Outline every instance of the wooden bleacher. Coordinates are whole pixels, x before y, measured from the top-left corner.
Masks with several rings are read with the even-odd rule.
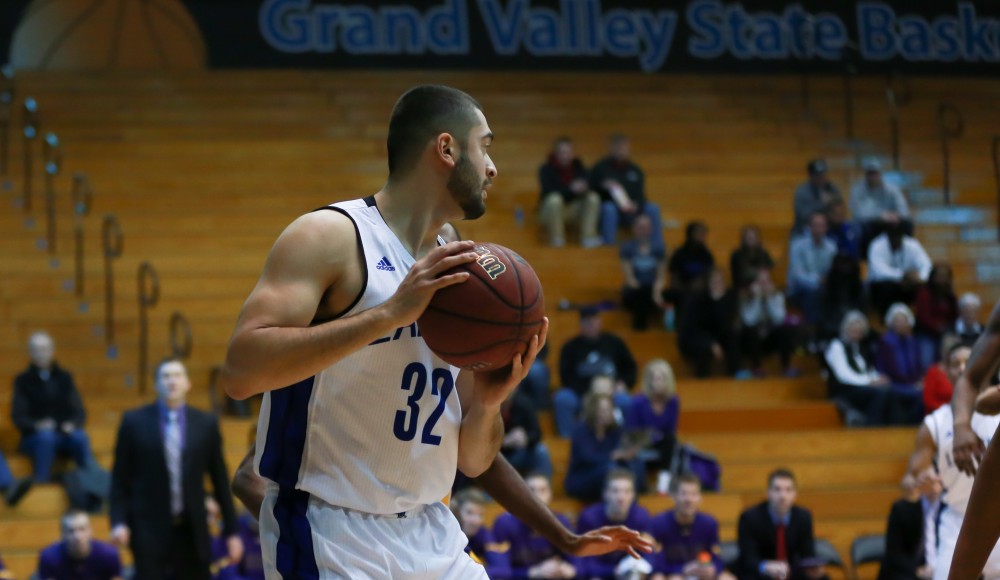
[[[90,415],[88,429],[98,461],[109,467],[120,412],[150,399],[135,392],[138,324],[136,274],[140,262],[151,261],[163,281],[160,304],[150,312],[150,360],[168,351],[167,322],[172,312],[182,311],[192,323],[195,350],[188,366],[197,387],[194,400],[206,407],[208,372],[221,360],[240,305],[255,282],[268,249],[281,229],[298,215],[322,204],[372,193],[384,182],[384,132],[391,104],[406,87],[421,82],[443,82],[467,89],[481,101],[497,138],[491,152],[500,170],[485,219],[458,225],[466,238],[496,241],[517,249],[539,271],[549,307],[553,364],[562,343],[576,332],[576,315],[554,308],[561,297],[577,302],[615,299],[621,286],[615,249],[545,248],[532,216],[536,197],[536,171],[556,135],[572,135],[579,154],[590,164],[603,154],[607,135],[619,131],[632,136],[634,158],[645,168],[649,195],[663,207],[669,246],[677,247],[685,221],[699,217],[710,224],[709,246],[724,265],[744,223],[757,223],[783,277],[793,189],[803,178],[806,160],[824,154],[832,163],[832,175],[845,194],[857,172],[852,161],[860,149],[842,142],[840,80],[815,78],[809,114],[797,106],[798,78],[647,76],[609,74],[241,71],[202,73],[103,75],[25,72],[18,77],[18,94],[37,98],[44,131],[57,131],[64,146],[64,175],[59,178],[58,268],[41,249],[41,168],[36,164],[35,226],[29,228],[17,204],[21,176],[10,175],[11,191],[0,192],[0,366],[3,376],[12,377],[24,366],[24,342],[32,330],[45,329],[55,335],[58,359],[75,373]],[[739,511],[762,499],[766,474],[779,465],[792,467],[800,478],[800,502],[814,511],[818,536],[829,539],[846,559],[850,542],[858,534],[881,532],[913,439],[913,429],[844,430],[809,357],[797,358],[805,378],[695,381],[677,353],[675,336],[657,330],[635,334],[623,313],[607,314],[604,326],[623,335],[642,364],[655,357],[667,357],[678,373],[682,403],[681,438],[718,457],[723,467],[723,492],[706,496],[705,508],[719,518],[725,540],[734,538]],[[912,79],[913,100],[902,112],[904,169],[921,170],[930,186],[941,182],[933,111],[941,98],[955,102],[967,117],[967,135],[952,147],[959,202],[982,208],[993,203],[986,143],[998,126],[996,80]],[[60,488],[40,485],[15,509],[0,508],[0,554],[19,577],[28,577],[39,549],[58,538],[58,517],[67,504]],[[1000,298],[995,284],[977,279],[976,262],[999,254],[990,246],[962,241],[959,225],[918,225],[918,233],[936,257],[946,257],[956,265],[957,287],[981,292],[986,302]],[[69,176],[78,170],[88,174],[95,193],[93,212],[87,220],[86,310],[63,285],[72,278]],[[107,359],[102,336],[104,280],[99,250],[101,215],[115,213],[125,233],[125,253],[115,264],[117,359]],[[883,155],[889,147],[881,78],[856,81],[856,137]],[[569,446],[554,436],[548,419],[546,440],[556,464],[557,508],[570,512],[580,508],[560,492]],[[226,458],[231,470],[245,450],[250,420],[225,420]],[[0,423],[0,444],[17,474],[29,473],[29,464],[14,452],[17,438],[8,423]],[[669,507],[670,499],[653,495],[641,501],[656,512]],[[0,387],[0,412],[9,416],[10,387]],[[519,229],[513,216],[518,206],[528,214],[528,226]],[[106,518],[96,517],[98,536],[107,536]],[[14,137],[11,160],[20,160],[20,140]]]

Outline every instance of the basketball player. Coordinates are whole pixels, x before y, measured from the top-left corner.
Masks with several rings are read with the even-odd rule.
[[[954,457],[956,465],[965,473],[977,477],[970,495],[967,511],[956,546],[949,576],[949,580],[968,580],[977,578],[1000,535],[1000,499],[995,489],[1000,480],[1000,449],[991,443],[984,452],[984,443],[971,428],[971,418],[980,391],[1000,367],[1000,302],[992,311],[982,334],[973,347],[966,371],[955,387],[952,403],[954,414]]]
[[[933,567],[935,580],[945,580],[948,576],[955,545],[962,523],[973,482],[973,478],[959,470],[953,459],[953,413],[950,406],[944,405],[926,417],[918,433],[915,448],[910,461],[910,474],[917,478],[930,469],[936,469],[944,491],[941,497],[943,506],[938,519],[937,560],[927,562]],[[966,345],[959,344],[952,347],[946,355],[948,375],[955,381],[962,373],[972,350]],[[986,440],[991,439],[1000,422],[1000,416],[988,416],[977,413],[972,415],[971,425],[978,436]],[[1000,551],[995,546],[981,574],[988,580],[1000,578]],[[990,398],[995,402],[1000,401],[1000,391],[994,389],[980,395],[980,399]]]
[[[498,481],[509,484],[511,478],[496,457],[504,434],[498,408],[526,373],[546,338],[547,319],[522,356],[514,356],[509,368],[487,373],[459,372],[432,353],[420,337],[415,323],[437,289],[466,281],[468,273],[442,274],[452,268],[476,260],[472,242],[439,243],[437,232],[447,220],[479,218],[485,211],[486,192],[498,172],[488,153],[493,137],[479,104],[464,92],[442,86],[419,86],[402,95],[393,110],[387,134],[389,181],[375,196],[331,205],[298,218],[281,234],[270,253],[259,282],[244,305],[219,379],[229,395],[241,399],[263,392],[254,463],[255,471],[270,481],[261,509],[261,541],[268,579],[387,578],[485,579],[485,571],[463,553],[466,537],[442,500],[448,493],[457,468],[472,478],[494,470]],[[621,549],[635,542],[623,531],[613,538],[600,537],[596,544]]]

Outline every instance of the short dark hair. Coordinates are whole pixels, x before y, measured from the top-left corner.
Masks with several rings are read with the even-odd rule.
[[[613,481],[620,480],[627,480],[635,486],[635,476],[632,471],[622,468],[613,468],[608,473],[605,479],[605,484],[604,488],[607,489]]]
[[[964,340],[960,337],[953,335],[946,335],[946,340],[949,336],[954,342],[947,348],[944,360],[946,363],[950,364],[951,358],[959,349],[966,348],[972,349],[972,345],[968,341]]]
[[[692,220],[686,225],[685,232],[685,236],[687,240],[692,239],[696,231],[700,229],[707,231],[707,225],[703,221],[697,220]]]
[[[60,520],[60,525],[61,529],[65,529],[66,523],[69,519],[75,518],[79,516],[85,516],[89,518],[89,514],[83,510],[76,508],[71,508],[65,512],[62,516]]]
[[[792,471],[786,468],[778,468],[771,472],[768,477],[768,487],[771,487],[776,479],[788,479],[794,484],[796,484],[796,479]]]
[[[679,490],[680,486],[684,484],[688,484],[697,485],[700,491],[701,490],[702,484],[700,478],[695,474],[690,472],[686,472],[677,477],[676,489]]]
[[[183,366],[184,362],[180,357],[170,355],[159,360],[155,366],[153,370],[153,378],[154,382],[158,380],[159,374],[163,366],[174,362],[181,363]]]
[[[563,144],[572,144],[573,142],[571,138],[567,135],[563,135],[558,137],[554,140],[552,145],[553,151],[559,146]]]
[[[629,141],[629,137],[623,133],[612,133],[609,137],[609,145],[616,145],[620,143]]]
[[[387,139],[388,166],[390,179],[405,173],[411,169],[429,140],[444,132],[452,134],[463,146],[469,132],[477,121],[475,110],[482,110],[482,106],[468,94],[457,89],[441,85],[421,85],[412,88],[402,95],[393,108],[390,120]]]
[[[458,510],[467,503],[473,503],[477,505],[484,506],[489,503],[488,497],[480,490],[474,487],[470,487],[457,492],[453,497],[451,501],[454,509]]]

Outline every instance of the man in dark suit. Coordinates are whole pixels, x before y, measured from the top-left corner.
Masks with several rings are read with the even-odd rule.
[[[929,469],[919,480],[909,473],[902,479],[903,497],[892,505],[888,520],[885,538],[886,548],[879,570],[878,580],[912,580],[917,579],[928,580],[934,576],[933,567],[927,563],[928,555],[926,546],[934,544],[934,537],[929,543],[925,530],[933,531],[934,514],[938,506],[937,502],[941,489],[940,479]]]
[[[739,566],[741,579],[789,578],[793,580],[815,579],[824,578],[823,567],[816,559],[812,517],[809,511],[794,505],[796,494],[796,483],[793,473],[784,469],[778,469],[771,473],[768,479],[768,500],[741,513],[738,526]]]
[[[184,405],[191,385],[183,363],[176,359],[166,359],[157,366],[155,374],[158,402],[125,413],[117,436],[110,505],[112,537],[119,545],[130,545],[134,557],[137,580],[206,580],[210,579],[211,543],[206,512],[204,478],[208,475],[223,517],[223,530],[230,559],[237,563],[242,556],[243,546],[239,537],[227,471],[223,460],[221,436],[215,416]]]

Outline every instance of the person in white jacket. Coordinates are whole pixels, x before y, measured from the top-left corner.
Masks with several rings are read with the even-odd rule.
[[[840,400],[863,414],[867,425],[882,425],[887,423],[888,404],[890,394],[886,387],[890,384],[888,378],[876,371],[873,365],[863,355],[862,342],[869,332],[869,324],[866,316],[858,310],[852,310],[845,315],[841,325],[840,336],[829,343],[825,352],[825,361],[829,374],[830,397]]]
[[[883,317],[890,305],[896,302],[911,303],[919,284],[926,281],[933,266],[931,259],[919,241],[912,237],[904,235],[901,227],[894,225],[872,242],[868,252],[868,282],[873,305]]]

